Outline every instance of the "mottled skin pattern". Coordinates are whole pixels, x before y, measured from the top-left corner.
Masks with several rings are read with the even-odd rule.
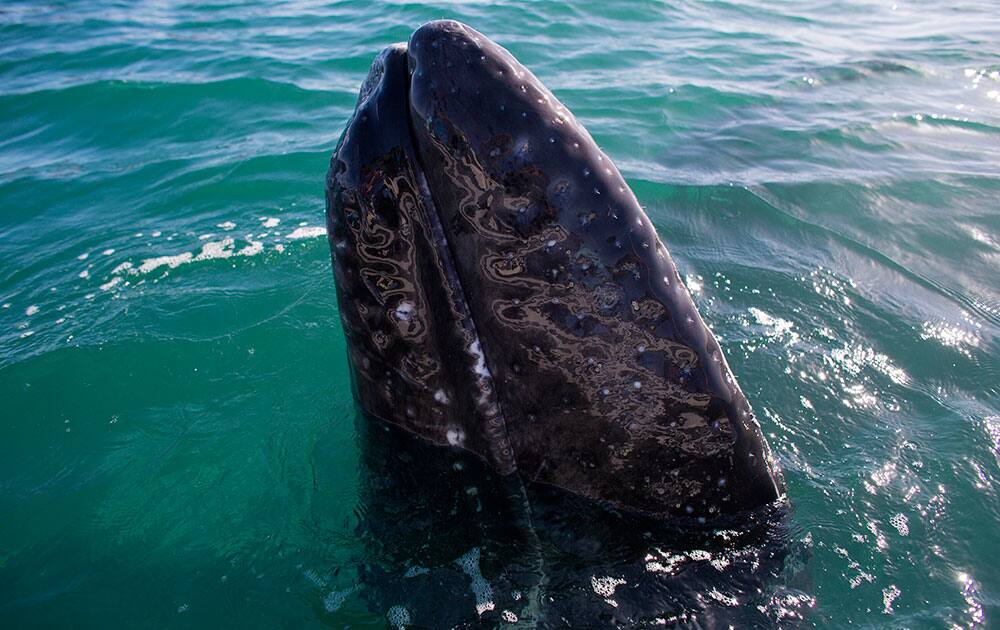
[[[342,322],[347,339],[356,395],[364,412],[398,425],[436,443],[461,446],[483,456],[504,475],[515,472],[515,463],[490,379],[444,237],[410,141],[406,96],[408,83],[405,47],[398,45],[385,49],[375,61],[362,89],[355,115],[343,136],[332,161],[327,183],[327,224]]]
[[[328,183],[328,219],[340,305],[362,409],[433,441],[459,446],[480,454],[505,474],[516,471],[525,482],[545,483],[624,509],[656,517],[706,518],[758,508],[782,496],[783,484],[758,425],[713,336],[700,317],[670,257],[618,170],[563,105],[505,50],[465,24],[441,20],[415,31],[408,45],[388,48],[373,65],[357,109],[333,158]]]

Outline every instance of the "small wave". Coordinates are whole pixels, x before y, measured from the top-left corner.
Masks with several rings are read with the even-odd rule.
[[[932,340],[947,348],[953,349],[968,358],[972,358],[972,351],[979,348],[980,340],[975,332],[944,321],[927,321],[922,324],[920,336],[922,340]]]
[[[915,78],[922,74],[918,68],[895,61],[878,59],[872,59],[827,66],[819,68],[810,73],[816,83],[832,83],[862,81],[871,78],[892,75],[907,75]]]

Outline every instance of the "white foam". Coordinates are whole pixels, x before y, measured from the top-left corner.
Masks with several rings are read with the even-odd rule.
[[[712,588],[708,593],[710,597],[726,606],[733,607],[738,606],[738,601],[735,597],[721,593],[717,588]]]
[[[313,238],[323,236],[327,233],[325,227],[317,226],[313,226],[311,227],[299,227],[286,235],[286,238],[293,240],[308,238]]]
[[[235,253],[240,256],[253,256],[262,253],[264,248],[263,242],[259,241],[250,241],[248,245],[245,246]]]
[[[134,272],[130,263],[124,263],[116,268],[112,273],[120,273],[126,271],[130,273],[147,274],[157,269],[165,266],[172,269],[185,264],[216,259],[225,259],[234,256],[253,256],[263,252],[263,243],[252,241],[246,246],[237,251],[234,249],[235,241],[231,238],[226,238],[220,241],[211,241],[204,244],[200,252],[196,255],[190,251],[175,255],[157,257],[144,260]]]
[[[107,291],[111,289],[124,280],[121,276],[114,276],[107,282],[103,284],[98,287],[103,291]]]
[[[687,560],[687,556],[683,554],[668,554],[658,550],[657,551],[660,555],[660,558],[652,554],[648,554],[645,559],[646,564],[645,567],[647,571],[663,573],[670,575],[674,574],[678,566]]]
[[[454,562],[472,579],[470,587],[475,597],[477,614],[481,615],[485,612],[495,609],[492,588],[483,576],[479,565],[480,559],[480,550],[477,546],[473,548]]]
[[[712,553],[702,550],[694,550],[687,552],[689,558],[695,561],[708,561],[712,559]]]
[[[263,228],[272,228],[277,227],[280,223],[280,219],[272,217],[265,217],[261,219]]]
[[[625,579],[608,576],[601,577],[591,576],[591,584],[595,593],[604,598],[608,598],[613,597],[616,589],[619,585],[623,585],[627,583]]]
[[[86,279],[89,278],[90,274],[88,270],[82,270],[78,275],[78,277],[82,279]]]
[[[160,267],[165,266],[171,268],[175,268],[192,260],[195,256],[190,252],[184,252],[184,253],[172,256],[163,256],[144,260],[138,268],[137,272],[143,274],[148,273]]]
[[[199,260],[207,260],[219,258],[227,258],[231,256],[233,252],[233,247],[234,241],[231,239],[224,239],[220,241],[207,242],[203,247],[201,252],[196,258]]]
[[[217,224],[217,227],[225,231],[233,230],[236,226],[235,222],[230,221],[227,221]]]
[[[731,564],[731,560],[727,557],[723,556],[718,557],[714,558],[709,562],[717,571],[722,571]]]
[[[112,248],[109,248],[102,251],[102,255],[107,256],[112,255],[116,250]]]
[[[595,593],[599,596],[603,598],[606,603],[614,607],[618,607],[617,601],[613,598],[616,588],[621,585],[627,584],[626,580],[622,578],[616,578],[609,576],[601,577],[591,576],[591,585]]]
[[[344,590],[333,590],[324,598],[323,603],[324,607],[327,612],[333,612],[339,609],[347,598],[358,588],[355,586]]]
[[[29,305],[25,311],[25,315],[30,317],[34,315],[39,312],[39,307],[36,305]]]

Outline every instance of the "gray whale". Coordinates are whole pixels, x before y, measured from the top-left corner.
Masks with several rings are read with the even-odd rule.
[[[565,106],[507,51],[470,27],[454,21],[436,21],[418,28],[407,43],[389,46],[375,60],[361,88],[357,107],[332,157],[326,182],[327,224],[340,311],[358,405],[367,416],[389,422],[432,443],[472,451],[497,472],[529,484],[546,484],[621,510],[657,518],[706,520],[761,508],[784,498],[784,481],[757,422],[714,337],[701,318],[671,258],[619,171]]]

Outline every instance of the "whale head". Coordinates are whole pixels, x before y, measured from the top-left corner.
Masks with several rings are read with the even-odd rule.
[[[782,497],[783,480],[750,407],[714,337],[699,314],[665,246],[618,169],[566,107],[509,52],[466,24],[439,20],[418,28],[407,43],[390,46],[377,57],[360,91],[358,105],[333,156],[327,180],[327,221],[339,302],[358,403],[366,414],[397,425],[431,442],[474,452],[503,474],[554,486],[617,508],[649,516],[704,520],[756,509]]]

